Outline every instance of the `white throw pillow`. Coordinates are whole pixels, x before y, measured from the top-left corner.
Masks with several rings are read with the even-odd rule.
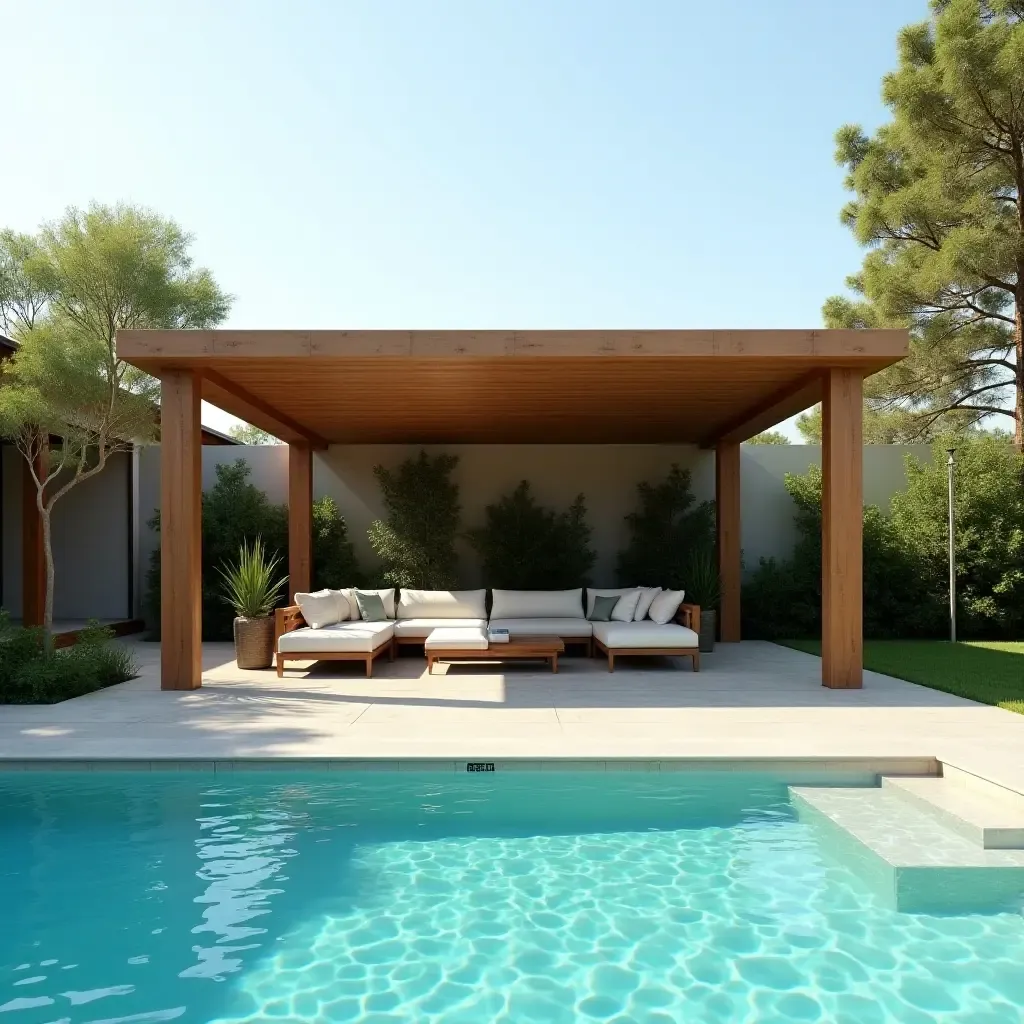
[[[652,602],[649,612],[649,616],[651,620],[661,625],[669,623],[676,614],[683,600],[685,592],[681,590],[677,591],[667,590],[658,594]]]
[[[525,591],[496,589],[492,591],[491,619],[520,618],[583,618],[582,588],[562,591]]]
[[[394,619],[396,615],[395,588],[377,589],[368,589],[358,588],[352,591],[351,603],[355,605],[357,612],[354,618],[362,618],[358,613],[358,606],[355,602],[355,593],[370,594],[375,594],[381,598],[387,618]]]
[[[295,601],[298,605],[306,622],[311,628],[318,629],[337,623],[347,617],[341,613],[348,611],[335,592],[325,589],[316,592],[308,593],[296,592]]]
[[[486,590],[446,591],[412,590],[403,588],[400,594],[397,609],[397,619],[428,618],[486,618]]]
[[[634,616],[634,621],[641,621],[648,615],[651,605],[658,594],[662,591],[662,587],[655,587],[653,588],[641,588],[640,596]]]
[[[359,620],[360,616],[358,606],[355,599],[355,588],[347,588],[339,590],[333,590],[329,591],[336,596],[340,604],[341,617],[338,621],[344,621]]]
[[[586,618],[590,619],[593,614],[595,599],[599,596],[609,596],[620,597],[638,588],[597,589],[587,588],[586,613]]]
[[[641,596],[641,591],[636,589],[621,596],[613,609],[611,613],[611,619],[616,621],[627,622],[633,621],[637,606]]]

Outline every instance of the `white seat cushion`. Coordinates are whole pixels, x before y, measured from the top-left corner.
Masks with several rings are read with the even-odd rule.
[[[638,622],[593,622],[593,635],[607,647],[614,649],[642,648],[661,649],[697,649],[699,640],[697,633],[686,627],[674,624],[661,625],[648,620]]]
[[[402,589],[397,606],[397,619],[486,619],[486,589],[463,591],[435,591]]]
[[[506,618],[496,619],[492,618],[489,624],[491,628],[501,628],[508,629],[511,636],[556,636],[564,638],[586,638],[592,636],[592,623],[582,618]]]
[[[395,635],[399,637],[412,638],[426,638],[433,631],[439,628],[450,627],[456,628],[463,627],[482,629],[487,625],[486,618],[400,618],[395,622]]]
[[[571,618],[582,617],[582,588],[559,591],[526,591],[494,589],[492,594],[491,618]]]
[[[346,622],[318,629],[305,627],[283,634],[278,640],[278,651],[282,653],[298,653],[345,652],[370,653],[391,639],[394,634],[394,622]]]
[[[456,649],[461,650],[487,650],[489,643],[485,629],[481,627],[457,627],[447,626],[434,629],[427,637],[425,641],[425,649],[430,650]]]

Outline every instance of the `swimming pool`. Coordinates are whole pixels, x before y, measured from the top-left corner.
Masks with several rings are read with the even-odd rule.
[[[826,1021],[841,1024],[1020,1021],[1024,999],[1024,919],[1018,911],[955,917],[895,913],[793,813],[785,784],[768,776],[733,773],[518,773],[463,776],[361,771],[345,774],[12,773],[0,776],[0,1023],[302,1020],[397,1024],[554,1024],[595,1021],[644,1024]]]

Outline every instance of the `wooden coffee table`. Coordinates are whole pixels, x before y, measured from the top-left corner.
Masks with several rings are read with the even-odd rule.
[[[434,663],[439,662],[494,660],[502,661],[519,660],[546,660],[550,662],[552,673],[558,673],[558,655],[564,652],[564,643],[560,638],[553,636],[539,636],[515,635],[507,642],[489,643],[487,649],[458,649],[444,648],[426,651],[428,673],[432,672]]]

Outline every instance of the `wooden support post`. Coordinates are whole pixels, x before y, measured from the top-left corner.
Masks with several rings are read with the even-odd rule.
[[[294,593],[299,592],[309,592],[311,588],[312,572],[312,450],[309,444],[291,443],[289,447],[289,471],[288,482],[289,504],[288,514],[289,534],[289,579],[288,584],[289,604],[294,603]]]
[[[824,686],[832,688],[861,688],[863,674],[863,440],[862,436],[863,386],[862,373],[855,369],[837,368],[827,371],[824,380],[822,412],[822,679]]]
[[[169,370],[162,374],[161,399],[161,688],[165,690],[185,690],[200,688],[202,671],[201,542],[202,458],[201,435],[201,381],[193,371]]]
[[[41,515],[37,503],[37,487],[28,463],[25,459],[21,457],[22,479],[22,621],[25,626],[41,626],[44,620],[46,575],[45,556]],[[46,449],[34,461],[34,469],[40,480],[46,480],[48,465]]]
[[[719,441],[716,447],[716,541],[720,582],[719,633],[721,642],[739,642],[741,638],[741,554],[740,469],[740,446],[738,442]]]

